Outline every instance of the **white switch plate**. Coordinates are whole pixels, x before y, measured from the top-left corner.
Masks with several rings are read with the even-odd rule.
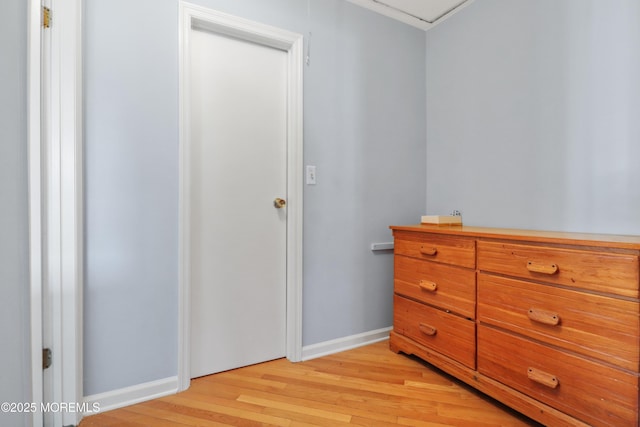
[[[309,185],[316,185],[316,166],[314,165],[307,165],[306,168],[306,184]]]

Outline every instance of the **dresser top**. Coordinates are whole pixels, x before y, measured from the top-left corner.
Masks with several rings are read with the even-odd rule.
[[[405,231],[467,236],[471,237],[516,240],[524,240],[532,242],[563,244],[602,247],[614,247],[627,249],[640,250],[640,236],[581,233],[531,230],[481,227],[458,225],[440,225],[418,224],[416,225],[394,226],[388,227],[395,231]]]

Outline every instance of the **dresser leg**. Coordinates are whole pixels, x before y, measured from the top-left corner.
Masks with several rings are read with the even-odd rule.
[[[395,335],[394,334],[393,330],[390,334],[389,345],[390,350],[395,353],[398,354],[402,351],[401,350],[399,346],[397,345],[393,335]]]

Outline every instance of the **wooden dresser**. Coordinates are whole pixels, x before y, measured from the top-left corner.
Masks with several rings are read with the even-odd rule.
[[[640,236],[619,236],[482,228],[478,227],[417,225],[413,226],[392,226],[394,237],[394,328],[389,339],[392,351],[415,355],[528,416],[548,426],[638,426],[640,351]]]

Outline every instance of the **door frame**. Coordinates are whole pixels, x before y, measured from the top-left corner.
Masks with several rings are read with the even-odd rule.
[[[42,49],[41,30],[41,5],[40,0],[30,0],[28,4],[28,115],[28,138],[27,147],[28,155],[29,239],[29,290],[30,312],[30,346],[31,364],[30,368],[31,386],[31,401],[39,406],[43,401],[43,391],[42,350],[43,344],[42,313],[42,188],[41,131],[42,106],[41,87],[42,83],[41,56]],[[43,414],[39,411],[35,411],[32,415],[32,427],[39,427],[43,426]]]
[[[302,356],[302,277],[303,177],[303,36],[301,35],[182,1],[179,4],[179,105],[179,181],[179,281],[178,382],[179,392],[188,389],[190,384],[191,323],[190,318],[191,309],[190,252],[190,166],[189,162],[190,146],[189,76],[190,72],[190,34],[193,28],[198,28],[286,51],[287,55],[288,81],[287,124],[287,191],[286,316],[286,357],[292,361],[300,361]]]
[[[50,41],[50,67],[42,68],[41,54],[44,48],[41,37],[42,27],[42,1],[28,0],[28,116],[29,270],[32,401],[38,405],[45,400],[52,402],[83,402],[82,361],[83,201],[82,82],[82,0],[45,0],[54,16],[48,37]],[[45,395],[42,368],[43,322],[50,322],[52,331],[49,344],[53,352],[50,396]],[[53,414],[53,425],[77,425],[83,413],[59,412]],[[43,413],[35,411],[32,418],[32,424],[39,427],[43,425]],[[43,302],[48,302],[51,308],[48,318],[43,318]],[[47,106],[43,97],[45,89],[48,95]],[[46,282],[46,293],[42,288]]]

